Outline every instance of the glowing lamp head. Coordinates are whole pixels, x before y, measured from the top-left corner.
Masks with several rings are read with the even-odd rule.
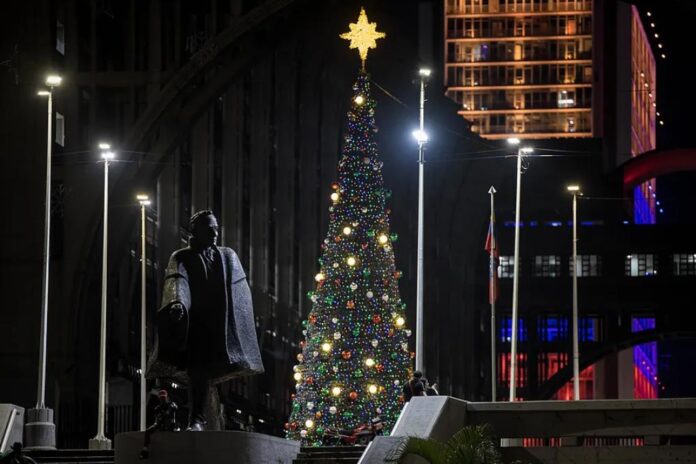
[[[335,202],[338,201],[339,197],[339,194],[337,192],[333,192],[330,196],[331,200]]]
[[[405,319],[401,316],[399,316],[396,320],[395,322],[398,327],[402,327],[405,323]]]
[[[427,68],[423,68],[419,69],[419,75],[425,77],[429,77],[431,74],[431,70]]]
[[[381,234],[378,238],[379,243],[384,245],[385,244],[388,242],[388,238],[386,234]]]
[[[427,133],[425,130],[417,129],[412,132],[413,137],[414,137],[419,144],[424,144],[428,142],[429,138]]]
[[[302,379],[302,374],[298,372],[295,372],[293,376],[294,380],[298,382]]]
[[[50,94],[50,92],[46,90],[41,90],[37,92],[38,97],[39,96],[49,96]]]
[[[136,197],[136,198],[140,204],[140,205],[145,206],[149,206],[151,203],[148,196],[149,195],[139,194]]]
[[[368,386],[368,389],[369,393],[373,394],[377,393],[378,389],[377,385],[371,384]]]
[[[343,228],[343,234],[346,235],[350,235],[352,231],[352,229],[348,226],[347,226]]]
[[[315,280],[316,282],[320,282],[324,280],[325,278],[324,274],[320,272],[315,275]]]
[[[60,85],[62,81],[62,77],[61,77],[57,75],[50,75],[48,76],[47,76],[45,81],[46,85],[53,87],[58,86]]]
[[[520,139],[518,138],[508,138],[507,141],[508,144],[513,145],[519,145],[520,141]]]
[[[115,155],[114,152],[110,151],[106,151],[102,153],[101,156],[104,160],[110,160],[114,159]]]
[[[102,142],[98,144],[99,149],[102,150],[108,150],[111,148],[111,144]]]
[[[364,97],[362,95],[358,95],[354,98],[354,102],[358,105],[362,105],[365,101]]]
[[[372,367],[376,364],[375,363],[374,359],[370,358],[367,358],[365,361],[365,365],[368,367]]]
[[[346,261],[349,266],[355,266],[357,261],[356,260],[355,258],[351,256],[352,257],[348,257]]]
[[[310,419],[307,419],[305,423],[306,428],[308,428],[309,429],[314,427],[314,421]]]
[[[332,396],[338,396],[341,394],[342,390],[340,387],[336,386],[331,389]]]
[[[524,147],[520,149],[523,154],[528,154],[533,152],[534,150],[533,148],[529,147]]]
[[[568,191],[571,192],[576,193],[574,192],[579,192],[580,188],[578,185],[568,185],[567,188]]]
[[[326,352],[330,352],[332,348],[332,346],[330,343],[326,342],[321,345],[321,347],[322,351]]]

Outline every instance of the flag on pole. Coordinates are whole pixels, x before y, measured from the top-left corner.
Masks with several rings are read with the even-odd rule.
[[[491,258],[489,261],[489,303],[492,304],[497,300],[498,294],[498,274],[497,270],[499,257],[498,250],[497,241],[495,237],[494,228],[495,220],[492,213],[490,220],[485,246],[485,251],[489,254]]]

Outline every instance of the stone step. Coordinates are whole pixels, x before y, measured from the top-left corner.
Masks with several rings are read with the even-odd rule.
[[[302,447],[297,457],[292,464],[357,464],[363,453],[366,447],[364,446],[323,446],[321,447]]]
[[[56,450],[26,451],[25,454],[33,459],[39,464],[114,464],[114,450],[108,450],[64,449],[66,450]]]

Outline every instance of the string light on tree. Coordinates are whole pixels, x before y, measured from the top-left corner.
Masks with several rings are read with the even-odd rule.
[[[402,273],[395,268],[394,246],[397,236],[390,232],[388,201],[390,193],[384,186],[382,167],[375,141],[375,102],[371,95],[370,77],[365,70],[367,54],[385,34],[377,31],[377,24],[368,22],[366,12],[362,8],[358,21],[350,25],[350,31],[340,36],[350,41],[350,47],[359,51],[362,65],[353,88],[347,119],[348,128],[338,165],[338,181],[331,185],[328,232],[323,242],[313,291],[308,292],[312,307],[303,328],[302,352],[296,357],[300,363],[295,371],[296,392],[290,417],[286,426],[288,438],[303,440],[303,445],[319,446],[327,429],[351,430],[362,424],[368,424],[376,416],[381,416],[387,433],[395,423],[402,408],[401,385],[411,374],[412,352],[409,351],[406,324],[404,317],[405,306],[400,297],[398,281]]]

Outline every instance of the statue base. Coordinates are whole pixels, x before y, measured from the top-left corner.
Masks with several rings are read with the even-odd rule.
[[[130,432],[118,434],[115,440],[115,464],[206,464],[227,461],[242,464],[268,464],[291,463],[300,451],[300,442],[257,433],[226,431],[187,432],[155,432],[151,437],[148,460],[140,460],[140,453],[143,448],[144,432]]]
[[[88,445],[88,449],[93,450],[112,450],[112,441],[104,436],[97,436],[89,440]]]
[[[41,408],[39,409],[28,409],[26,412],[26,420],[24,426],[24,448],[27,450],[56,450],[56,439],[55,426],[53,418],[53,410],[49,408]]]

